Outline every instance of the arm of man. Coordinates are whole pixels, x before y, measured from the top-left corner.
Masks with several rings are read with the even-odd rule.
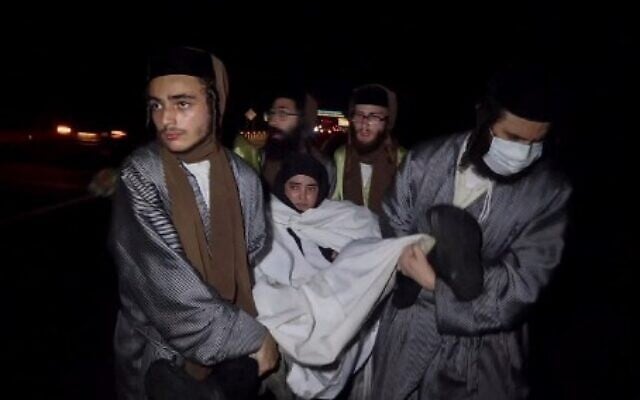
[[[563,236],[566,224],[566,206],[570,193],[569,187],[565,187],[558,190],[550,201],[535,218],[530,221],[510,246],[507,252],[494,265],[484,265],[484,283],[482,295],[471,301],[461,301],[457,299],[449,286],[440,279],[435,281],[435,299],[438,328],[441,333],[456,335],[474,335],[510,329],[522,320],[526,310],[535,303],[542,288],[546,286],[554,269],[560,263],[564,242]]]
[[[161,202],[157,189],[135,167],[123,168],[114,200],[112,229],[110,243],[118,269],[119,284],[124,308],[127,309],[127,302],[134,302],[167,343],[186,358],[204,365],[210,365],[220,361],[254,353],[259,349],[267,334],[266,329],[253,318],[219,296],[215,289],[205,284],[186,258],[169,216]]]
[[[410,151],[406,156],[399,168],[394,179],[393,183],[387,191],[383,203],[383,215],[380,216],[380,225],[383,238],[405,236],[416,232],[414,213],[414,207],[416,192],[416,186],[414,180],[414,175],[423,167],[419,160],[415,159],[415,151]]]

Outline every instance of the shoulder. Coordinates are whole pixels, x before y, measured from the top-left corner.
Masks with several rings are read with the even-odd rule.
[[[466,132],[456,134],[436,137],[418,144],[406,153],[405,159],[406,163],[410,164],[414,167],[422,168],[428,165],[446,165],[451,159],[457,155],[461,148],[467,134]]]
[[[140,175],[143,177],[151,178],[157,175],[162,175],[162,171],[163,171],[159,145],[155,140],[134,150],[122,163],[120,171],[120,176],[123,177],[134,175]]]
[[[256,191],[262,191],[262,186],[260,178],[254,169],[241,157],[230,150],[225,148],[226,154],[233,171],[237,186],[240,192],[247,190]]]

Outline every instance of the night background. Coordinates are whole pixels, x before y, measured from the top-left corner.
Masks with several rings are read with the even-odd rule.
[[[213,52],[228,66],[230,95],[223,136],[228,144],[245,123],[244,112],[251,107],[260,114],[268,105],[270,91],[287,81],[303,82],[322,108],[345,112],[350,91],[362,83],[378,82],[396,91],[399,101],[398,141],[408,147],[432,137],[472,128],[475,105],[493,69],[513,59],[547,63],[563,83],[565,111],[560,159],[574,186],[564,259],[531,315],[531,349],[529,374],[535,399],[637,398],[636,293],[638,274],[636,187],[637,124],[630,123],[638,105],[637,14],[608,1],[592,7],[562,7],[552,2],[497,5],[430,4],[319,2],[158,2],[126,3],[118,1],[70,5],[59,2],[46,6],[24,3],[12,11],[4,8],[0,36],[0,238],[4,289],[5,380],[20,391],[19,398],[114,399],[111,342],[118,301],[115,270],[105,245],[110,213],[110,200],[91,196],[86,188],[92,176],[103,167],[116,166],[137,145],[151,138],[145,127],[144,75],[146,55],[153,47],[165,45],[193,45]],[[127,138],[84,144],[55,136],[59,123],[85,131],[124,130]]]

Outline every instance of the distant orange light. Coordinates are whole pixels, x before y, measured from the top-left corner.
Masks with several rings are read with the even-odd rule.
[[[111,138],[116,139],[121,139],[126,137],[127,136],[126,132],[118,130],[112,130],[110,133]]]
[[[56,129],[56,132],[61,135],[67,135],[71,134],[72,130],[69,126],[63,125],[58,125]]]
[[[343,127],[347,127],[349,126],[349,122],[348,119],[344,118],[338,118],[338,126]]]
[[[90,132],[79,132],[78,131],[77,136],[80,141],[93,142],[95,142],[99,141],[99,135],[98,133]]]

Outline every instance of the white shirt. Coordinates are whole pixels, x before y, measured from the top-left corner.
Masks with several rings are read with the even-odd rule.
[[[368,206],[369,192],[370,194],[371,181],[373,170],[373,166],[369,164],[364,163],[360,163],[360,167],[362,184],[362,192],[364,204]]]
[[[462,170],[460,167],[461,158],[466,148],[469,136],[464,141],[458,157],[455,179],[455,186],[453,204],[456,206],[464,209],[470,205],[478,198],[486,194],[481,214],[478,219],[478,222],[484,222],[490,211],[493,183],[490,179],[483,177],[476,173],[475,169],[472,165]]]
[[[203,196],[207,206],[207,208],[210,208],[210,192],[209,183],[210,163],[207,159],[203,161],[194,163],[182,163],[196,179],[202,196]]]

